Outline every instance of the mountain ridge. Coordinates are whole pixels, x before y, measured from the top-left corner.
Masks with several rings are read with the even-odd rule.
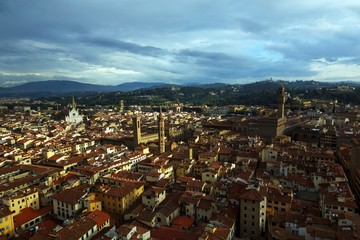
[[[181,85],[158,82],[128,82],[113,86],[78,82],[69,80],[48,80],[44,81],[31,82],[11,87],[0,87],[0,96],[15,96],[19,94],[27,96],[35,96],[39,95],[44,96],[56,96],[67,95],[73,93],[83,93],[129,92],[143,89],[166,88],[186,88],[219,89],[231,86],[235,86],[246,89],[248,91],[265,91],[277,88],[280,84],[289,89],[309,89],[325,87],[342,84],[350,84],[358,86],[356,83],[346,82],[320,82],[312,80],[308,81],[304,80],[289,81],[281,80],[266,80],[249,83],[239,84],[217,83],[197,84],[199,83]]]

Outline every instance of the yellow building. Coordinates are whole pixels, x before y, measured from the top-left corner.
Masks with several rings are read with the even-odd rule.
[[[89,193],[85,202],[86,206],[87,206],[87,210],[91,212],[97,210],[101,211],[102,209],[102,203],[100,199],[96,197],[96,194],[94,193]]]
[[[29,189],[27,190],[22,192],[18,192],[11,195],[3,198],[3,204],[4,204],[9,207],[10,211],[16,215],[21,211],[19,210],[29,207],[33,208],[34,210],[38,210],[40,207],[40,203],[39,194],[37,189]]]
[[[5,236],[9,238],[13,237],[14,235],[14,223],[12,214],[8,207],[4,206],[0,206],[0,239],[1,237],[1,236]]]
[[[198,158],[199,161],[209,162],[213,162],[218,161],[218,151],[212,151],[210,152],[205,152],[199,153]]]
[[[216,170],[209,170],[202,172],[202,181],[204,182],[208,182],[212,183],[216,182],[219,176],[218,171]]]
[[[293,193],[291,189],[289,188],[279,188],[275,186],[269,186],[267,192],[267,199],[266,212],[267,216],[274,216],[276,212],[283,212],[281,213],[289,212],[291,208],[291,205],[293,197]]]
[[[195,163],[195,160],[193,159],[183,159],[181,162],[177,163],[176,168],[174,165],[176,176],[176,177],[180,177],[185,175],[191,173],[193,167]]]
[[[135,201],[139,198],[144,191],[144,184],[139,182],[124,182],[119,186],[112,186],[108,185],[99,187],[97,193],[97,197],[101,200],[102,204],[102,209],[109,213],[116,213],[123,214],[128,208],[132,206]]]

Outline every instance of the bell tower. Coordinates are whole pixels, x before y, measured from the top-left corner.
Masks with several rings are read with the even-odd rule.
[[[160,106],[160,111],[158,121],[158,137],[159,153],[164,153],[165,151],[165,124],[163,116],[161,107]]]
[[[284,85],[281,85],[278,90],[278,118],[284,118],[284,114],[285,98],[285,90],[283,86]]]
[[[133,120],[133,126],[134,142],[134,147],[138,146],[140,144],[141,140],[141,117],[136,115],[137,116],[134,116],[132,120]]]
[[[119,105],[119,111],[120,113],[124,113],[124,100],[120,100]]]

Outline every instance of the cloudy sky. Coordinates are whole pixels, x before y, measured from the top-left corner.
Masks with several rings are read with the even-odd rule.
[[[207,82],[243,83],[271,78],[275,79],[292,80],[300,79],[325,81],[360,80],[360,0],[250,0],[100,0],[63,0],[59,1],[41,0],[0,0],[0,86],[8,86],[26,82],[53,79],[68,79],[89,83],[113,85],[131,81],[160,81],[172,83]]]

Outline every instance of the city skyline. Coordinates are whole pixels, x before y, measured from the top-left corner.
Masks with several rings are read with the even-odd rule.
[[[115,85],[125,82],[163,82],[179,84],[192,82],[209,83],[219,82],[230,83],[242,83],[268,79],[334,81],[359,81],[360,72],[359,65],[360,4],[355,1],[281,1],[271,2],[259,0],[249,2],[243,1],[183,1],[175,3],[159,0],[150,2],[138,1],[63,1],[59,2],[35,1],[28,3],[17,1],[0,2],[0,37],[0,86],[10,86],[31,81],[58,79],[105,85]]]

